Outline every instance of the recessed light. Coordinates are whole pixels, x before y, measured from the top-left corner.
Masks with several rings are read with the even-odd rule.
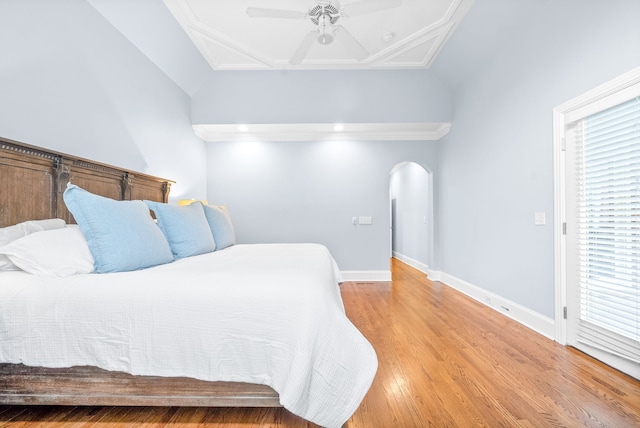
[[[341,124],[336,124],[334,127],[334,131],[335,131],[339,132],[344,130],[344,126]]]
[[[247,132],[249,129],[247,125],[239,125],[237,128],[238,131],[243,132]]]

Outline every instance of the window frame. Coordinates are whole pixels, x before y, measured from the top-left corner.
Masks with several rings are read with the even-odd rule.
[[[555,296],[555,341],[567,346],[567,321],[566,317],[567,297],[567,260],[566,253],[567,249],[566,232],[567,213],[566,200],[567,193],[565,176],[566,172],[565,164],[566,144],[565,132],[566,126],[577,118],[601,110],[607,106],[615,105],[624,99],[623,90],[640,84],[640,67],[637,67],[553,109],[554,199],[554,274]]]

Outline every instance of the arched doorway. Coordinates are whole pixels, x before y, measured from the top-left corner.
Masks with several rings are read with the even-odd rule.
[[[419,164],[412,162],[403,162],[394,166],[390,173],[389,191],[390,195],[390,255],[426,273],[433,264],[434,233],[433,182],[432,173]]]

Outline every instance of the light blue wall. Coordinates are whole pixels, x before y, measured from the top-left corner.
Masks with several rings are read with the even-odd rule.
[[[180,85],[195,93],[192,99],[95,9],[111,9],[106,1],[55,0],[0,0],[0,136],[176,180],[171,198],[192,197],[229,204],[240,242],[314,241],[327,244],[344,270],[388,270],[389,240],[389,172],[398,162],[413,161],[434,172],[436,242],[433,267],[553,318],[553,189],[551,112],[554,107],[640,64],[640,3],[636,0],[477,0],[430,70],[394,71],[214,72],[199,91],[192,85]],[[245,151],[246,145],[227,143],[204,144],[192,133],[192,123],[404,122],[453,120],[452,132],[440,142],[267,142],[255,153]],[[373,226],[352,226],[351,216],[372,215]],[[533,226],[533,214],[539,210],[547,213],[547,226]],[[503,16],[487,37],[484,17]],[[166,71],[179,81],[181,71]]]
[[[452,111],[451,97],[448,90],[434,74],[426,70],[393,71],[389,70],[349,71],[273,71],[215,72],[211,78],[193,98],[192,107],[193,124],[210,123],[325,123],[348,122],[358,123],[429,122],[450,122]]]
[[[267,142],[254,145],[255,152],[249,151],[247,143],[211,143],[207,146],[208,184],[208,201],[229,205],[240,242],[318,242],[328,245],[343,271],[388,271],[390,251],[389,173],[398,162],[413,161],[431,170],[437,169],[436,160],[437,142],[416,141],[412,142],[336,142],[316,141],[312,142]],[[450,92],[434,74],[424,70],[404,71],[375,70],[371,71],[330,71],[216,72],[193,98],[192,115],[194,123],[246,123],[433,122],[450,121],[452,112]],[[355,226],[350,223],[353,216],[373,216],[373,226]]]
[[[117,1],[111,0],[86,0],[133,44],[141,50],[148,58],[174,81],[190,96],[197,92],[213,71],[184,30],[162,1],[154,0]]]
[[[193,134],[190,121],[190,98],[93,8],[86,1],[70,0],[49,1],[41,0],[4,1],[0,1],[0,136],[130,169],[175,180],[177,184],[172,190],[172,198],[179,197],[180,193],[201,197],[206,196],[206,171],[204,143]]]
[[[496,53],[457,90],[454,97],[454,125],[440,145],[439,235],[436,245],[440,258],[440,270],[515,302],[550,318],[554,318],[553,191],[552,113],[554,107],[640,64],[640,2],[633,0],[574,0],[554,1],[531,1],[530,12],[513,33],[504,38]],[[483,14],[487,10],[499,13],[501,0],[477,1],[466,20],[475,24],[474,14]],[[534,226],[534,213],[538,211],[546,212],[547,225]],[[454,35],[445,49],[464,49],[463,41]]]
[[[341,270],[354,271],[388,271],[390,252],[390,212],[389,191],[390,173],[394,166],[403,161],[413,161],[427,168],[434,168],[437,157],[437,142],[393,142],[316,141],[310,142],[212,143],[207,146],[209,203],[227,204],[231,213],[238,241],[242,243],[267,242],[317,242],[327,245],[337,261]],[[372,216],[373,225],[352,225],[351,220],[355,216]]]

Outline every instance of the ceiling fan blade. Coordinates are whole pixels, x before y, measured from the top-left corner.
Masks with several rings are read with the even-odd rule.
[[[364,15],[400,6],[403,0],[362,0],[356,2],[350,3],[344,6],[341,10],[342,16],[351,17]]]
[[[345,45],[352,55],[359,61],[363,60],[369,56],[369,54],[365,48],[345,29],[341,26],[336,26],[334,33],[334,37],[341,43]]]
[[[274,9],[252,7],[248,7],[246,12],[249,17],[256,18],[271,18],[294,19],[301,19],[305,17],[307,13],[297,11]]]
[[[289,62],[292,65],[299,65],[306,56],[317,36],[317,32],[315,30],[308,33],[305,37],[302,42],[298,47],[294,54],[291,58]]]

